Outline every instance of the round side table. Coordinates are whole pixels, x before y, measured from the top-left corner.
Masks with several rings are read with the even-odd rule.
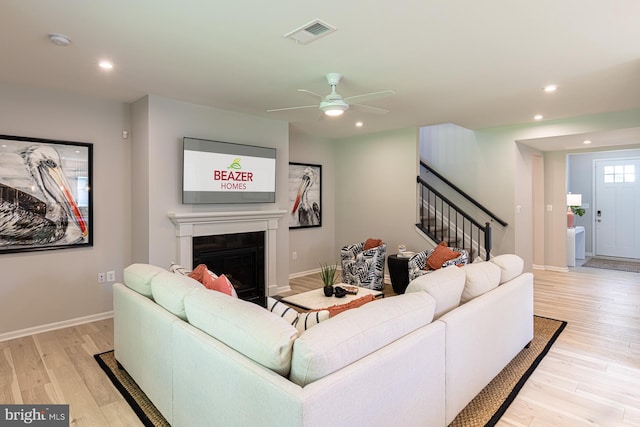
[[[394,291],[398,294],[402,294],[404,293],[409,282],[408,265],[409,258],[397,256],[399,254],[394,254],[387,257],[388,268],[391,282]]]

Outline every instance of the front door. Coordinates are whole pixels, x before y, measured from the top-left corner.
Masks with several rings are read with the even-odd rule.
[[[595,160],[595,205],[593,210],[595,218],[596,255],[629,258],[640,258],[640,180],[638,176],[640,172],[640,158],[629,158],[631,159],[608,160]]]

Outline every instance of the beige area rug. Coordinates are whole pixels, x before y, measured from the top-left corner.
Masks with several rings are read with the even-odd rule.
[[[549,350],[566,325],[563,321],[534,316],[534,338],[528,348],[523,349],[505,369],[458,415],[451,425],[455,427],[492,426],[497,423],[526,381]],[[124,369],[121,369],[115,359],[113,350],[93,356],[138,416],[145,426],[170,426]]]
[[[619,260],[597,257],[592,257],[585,262],[582,266],[585,267],[597,268],[614,270],[630,272],[640,273],[640,261],[631,261]]]

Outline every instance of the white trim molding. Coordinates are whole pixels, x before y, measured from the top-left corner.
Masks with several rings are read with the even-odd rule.
[[[217,212],[179,213],[168,213],[169,217],[176,227],[176,236],[178,240],[177,249],[177,262],[184,266],[191,267],[193,262],[193,237],[261,231],[265,231],[265,296],[275,295],[278,291],[276,269],[277,262],[276,245],[277,230],[279,221],[288,211],[282,210],[271,210],[269,211],[239,211]]]
[[[96,321],[107,319],[113,317],[113,311],[101,313],[88,316],[42,325],[11,332],[0,334],[0,342],[46,332],[79,325]]]

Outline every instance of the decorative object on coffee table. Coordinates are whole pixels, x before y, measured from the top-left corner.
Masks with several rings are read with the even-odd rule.
[[[334,286],[337,267],[335,264],[329,265],[326,263],[321,263],[321,269],[320,273],[322,281],[324,286],[323,288],[325,296],[329,297],[333,295],[334,291],[333,284]]]

